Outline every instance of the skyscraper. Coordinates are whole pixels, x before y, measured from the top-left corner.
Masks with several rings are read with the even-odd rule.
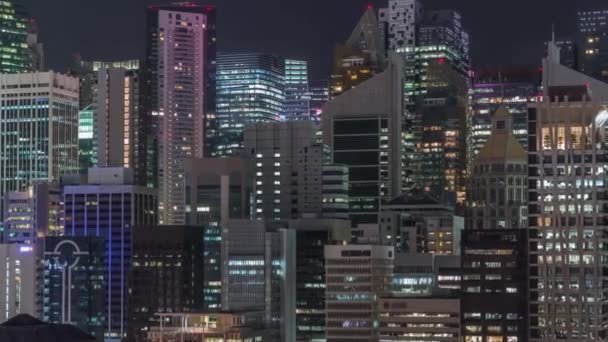
[[[608,85],[560,64],[558,48],[551,41],[547,58],[543,60],[543,80],[544,100],[531,107],[528,114],[529,130],[528,160],[529,188],[529,261],[530,287],[529,291],[530,331],[530,341],[565,340],[576,341],[605,340],[608,336],[604,275],[606,271],[604,237],[607,233],[606,209],[608,204],[605,199],[606,183],[606,124],[608,116],[604,104],[608,97]]]
[[[42,318],[45,322],[68,324],[72,324],[96,337],[98,341],[103,341],[107,320],[106,302],[107,296],[107,279],[105,257],[105,238],[92,236],[82,237],[56,237],[46,237],[43,244],[44,248],[43,254],[42,294]]]
[[[326,104],[322,119],[323,142],[332,148],[332,163],[349,166],[349,192],[350,216],[353,226],[363,223],[377,223],[381,201],[387,201],[401,192],[401,159],[402,120],[403,108],[402,66],[400,58],[393,58],[389,63],[385,71],[367,81],[331,100]]]
[[[0,56],[0,73],[22,73],[32,71],[29,55],[27,37],[28,39],[27,20],[27,16],[20,0],[10,0],[0,3],[0,14],[2,17],[0,24],[0,42],[3,53]]]
[[[216,119],[210,123],[212,130],[209,134],[213,136],[211,143],[210,152],[212,156],[219,156],[234,155],[243,145],[243,130],[249,125],[260,122],[279,122],[285,99],[285,59],[274,55],[253,53],[245,54],[223,54],[218,56],[217,69],[217,84]]]
[[[324,146],[316,143],[316,127],[311,121],[291,121],[278,123],[259,123],[246,128],[244,134],[244,147],[255,159],[255,188],[253,205],[255,209],[254,217],[267,220],[290,219],[300,218],[307,214],[320,217],[323,209],[322,205]]]
[[[129,275],[129,302],[128,306],[129,334],[132,341],[147,341],[146,334],[158,321],[157,313],[194,312],[201,312],[204,308],[204,296],[203,287],[204,273],[203,269],[204,257],[204,229],[200,226],[168,226],[136,226],[132,232],[132,268]]]
[[[93,104],[91,104],[78,111],[78,154],[80,174],[86,175],[88,169],[97,165],[97,148],[94,137],[95,125]]]
[[[185,199],[184,164],[186,159],[204,156],[205,132],[208,117],[213,115],[215,84],[215,23],[216,9],[211,6],[201,6],[191,3],[177,3],[172,5],[148,7],[147,14],[146,86],[143,122],[153,125],[152,117],[156,117],[156,127],[144,127],[142,135],[151,134],[157,143],[160,222],[164,224],[183,224],[185,220]],[[147,149],[156,150],[147,145]],[[154,159],[153,152],[149,159]]]
[[[596,9],[592,10],[579,11],[577,16],[578,32],[578,40],[580,48],[580,71],[597,79],[608,80],[608,9]]]
[[[231,157],[213,158],[193,159],[186,162],[186,221],[188,225],[204,227],[204,265],[203,276],[204,308],[205,312],[214,312],[221,310],[221,292],[222,288],[221,269],[221,246],[222,230],[230,219],[249,219],[251,214],[254,174],[253,161],[248,159]]]
[[[540,73],[537,69],[523,68],[513,68],[504,70],[479,70],[476,74],[475,80],[469,92],[469,115],[467,121],[467,147],[468,171],[472,172],[473,163],[480,150],[489,138],[492,131],[492,115],[500,106],[504,106],[510,114],[509,120],[511,124],[513,134],[525,150],[528,144],[527,115],[527,104],[534,102],[540,93]]]
[[[0,321],[3,322],[19,314],[37,315],[37,302],[39,293],[38,288],[36,254],[33,245],[13,244],[0,244],[0,270],[3,280],[0,286]]]
[[[317,124],[321,122],[322,109],[325,103],[329,100],[330,96],[329,81],[327,80],[313,80],[309,82],[308,88],[309,90],[308,96],[309,100],[310,115],[309,116],[311,120]]]
[[[379,314],[378,300],[383,295],[390,293],[392,281],[394,262],[394,247],[374,245],[325,245],[326,309],[326,337],[328,342],[341,341],[372,341],[378,338],[378,326],[377,321]]]
[[[129,169],[117,168],[94,168],[89,170],[88,183],[80,185],[64,186],[65,215],[65,227],[64,232],[66,236],[82,237],[93,236],[105,239],[104,254],[107,290],[107,300],[106,304],[107,320],[104,337],[111,341],[119,341],[127,337],[128,327],[127,305],[128,295],[128,276],[131,268],[132,256],[132,228],[139,225],[155,225],[157,220],[157,203],[156,196],[153,190],[143,187],[133,185],[133,176]]]
[[[285,83],[284,90],[285,98],[283,108],[282,119],[287,120],[310,120],[310,113],[308,91],[308,66],[306,61],[289,59],[285,59]]]
[[[370,5],[360,19],[346,42],[337,46],[334,50],[334,63],[331,78],[331,97],[334,97],[364,82],[383,70],[386,63],[386,51],[382,37],[383,37],[375,10]]]
[[[129,70],[121,68],[107,68],[103,67],[97,71],[96,83],[94,95],[94,129],[93,133],[98,167],[123,167],[132,169],[135,175],[136,184],[146,185],[146,170],[144,162],[145,150],[141,148],[145,143],[141,134],[142,119],[140,111],[140,80],[138,70]]]
[[[0,171],[0,198],[10,191],[23,191],[34,182],[58,181],[60,176],[78,172],[78,94],[79,84],[78,79],[50,72],[44,73],[8,74],[0,74]]]

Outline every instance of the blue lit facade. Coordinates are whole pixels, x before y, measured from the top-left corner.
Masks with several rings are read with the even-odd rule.
[[[76,185],[64,187],[65,219],[65,227],[64,232],[66,236],[80,237],[91,236],[105,238],[104,255],[106,272],[107,294],[106,309],[107,315],[107,323],[104,336],[106,340],[119,341],[127,336],[127,310],[126,306],[128,295],[127,277],[131,267],[131,230],[136,225],[155,225],[157,220],[157,202],[156,197],[151,189],[129,185]]]
[[[88,236],[90,237],[47,237],[44,242],[43,277],[43,317],[44,322],[71,324],[92,335],[99,341],[103,341],[106,324],[106,298],[107,294],[104,249],[105,242],[103,238]]]
[[[242,146],[243,138],[242,134],[245,127],[251,124],[259,122],[275,122],[280,120],[284,105],[285,95],[284,85],[285,81],[285,62],[283,58],[274,55],[251,53],[253,54],[228,54],[218,55],[217,62],[216,117],[210,124],[216,128],[211,144],[211,156],[218,156],[233,155]]]

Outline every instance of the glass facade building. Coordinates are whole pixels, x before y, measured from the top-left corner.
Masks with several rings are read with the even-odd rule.
[[[213,146],[210,151],[212,156],[220,156],[233,155],[243,145],[243,132],[246,126],[259,122],[273,122],[280,121],[285,99],[285,62],[283,58],[272,55],[254,53],[256,54],[223,54],[218,56],[217,65],[217,86],[215,134],[212,142]]]
[[[78,173],[78,96],[79,84],[78,79],[54,73],[0,74],[0,171],[0,197],[11,191],[23,191],[34,182],[58,181],[61,175]]]
[[[27,41],[28,36],[27,23],[27,16],[20,0],[7,0],[0,2],[0,16],[3,20],[0,20],[0,73],[22,73],[31,71],[30,58]]]
[[[605,81],[608,80],[608,9],[597,9],[593,10],[579,11],[577,16],[578,30],[578,39],[580,50],[579,57],[580,55],[580,71],[597,79]]]
[[[308,96],[308,67],[306,61],[287,59],[285,61],[285,89],[284,87],[285,97],[282,119],[285,120],[310,120],[310,100]]]
[[[94,112],[91,104],[78,112],[78,154],[80,173],[82,174],[86,174],[87,170],[92,167],[97,165],[97,154],[94,142]]]

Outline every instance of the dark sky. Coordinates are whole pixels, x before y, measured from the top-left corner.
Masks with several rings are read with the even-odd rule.
[[[277,53],[286,57],[304,59],[309,62],[313,78],[324,77],[329,73],[333,43],[344,41],[369,3],[377,7],[385,4],[387,0],[211,0],[199,2],[218,6],[218,41],[220,52],[246,52],[253,51]],[[42,41],[46,44],[47,62],[55,71],[63,71],[71,54],[78,52],[86,59],[105,60],[139,58],[143,56],[144,43],[145,9],[148,4],[165,4],[173,1],[155,0],[21,0],[39,22]],[[582,7],[608,7],[606,0],[422,0],[426,8],[450,8],[459,10],[463,14],[465,26],[471,34],[474,67],[516,64],[536,64],[542,55],[542,42],[550,37],[551,26],[554,22],[558,36],[574,33],[576,10]]]

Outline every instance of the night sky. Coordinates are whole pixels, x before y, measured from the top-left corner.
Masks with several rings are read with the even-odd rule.
[[[386,4],[386,0],[211,0],[200,3],[218,6],[218,38],[219,50],[223,52],[263,52],[276,53],[286,57],[304,59],[309,62],[312,78],[326,77],[330,70],[333,45],[345,40],[368,4],[378,7]],[[147,5],[169,3],[174,1],[152,0],[22,0],[32,16],[38,18],[41,34],[41,39],[46,46],[47,63],[54,71],[64,71],[71,55],[78,52],[87,60],[109,60],[141,58],[144,53],[145,10]],[[464,17],[465,26],[472,35],[473,62],[475,67],[505,65],[535,65],[539,63],[542,53],[542,42],[550,37],[551,25],[555,23],[557,36],[574,34],[576,11],[581,8],[600,7],[608,8],[606,0],[423,0],[424,7],[433,9],[450,8],[461,11]]]

